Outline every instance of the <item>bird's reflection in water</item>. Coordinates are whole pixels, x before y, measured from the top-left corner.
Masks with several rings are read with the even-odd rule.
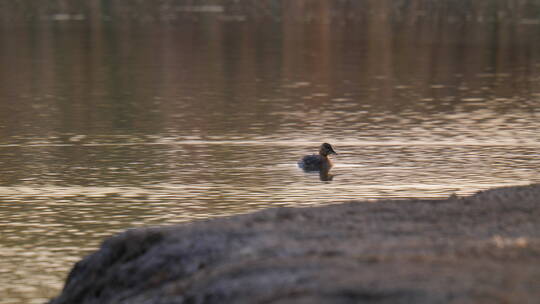
[[[334,177],[334,174],[329,173],[330,170],[328,169],[324,170],[320,170],[319,172],[319,176],[321,181],[332,181]]]
[[[334,179],[335,175],[331,173],[330,174],[330,169],[326,168],[328,169],[314,170],[301,170],[306,174],[313,175],[314,177],[316,173],[317,175],[318,173],[320,181],[331,181]]]

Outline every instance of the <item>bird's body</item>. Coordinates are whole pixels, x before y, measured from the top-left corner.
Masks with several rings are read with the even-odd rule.
[[[331,168],[333,164],[328,156],[330,154],[337,154],[333,149],[331,145],[327,143],[323,143],[320,147],[319,154],[306,155],[298,162],[298,166],[305,171],[327,171]]]
[[[324,170],[325,168],[329,169],[332,165],[331,161],[327,156],[325,157],[315,154],[311,154],[313,155],[307,155],[302,158],[298,163],[298,166],[302,169],[306,171],[315,171]]]

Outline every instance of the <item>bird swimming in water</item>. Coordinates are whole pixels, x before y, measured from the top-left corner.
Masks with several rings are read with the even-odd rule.
[[[298,166],[305,171],[324,171],[328,172],[328,171],[333,165],[328,155],[333,154],[337,155],[332,146],[327,143],[323,143],[319,149],[319,154],[306,155],[298,162]]]

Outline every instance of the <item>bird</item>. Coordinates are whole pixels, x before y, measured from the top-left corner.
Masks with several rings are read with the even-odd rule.
[[[319,154],[307,155],[301,158],[298,162],[298,166],[305,171],[319,171],[323,172],[323,171],[327,172],[331,168],[333,164],[328,156],[332,154],[337,155],[332,146],[328,143],[322,143],[319,149]]]

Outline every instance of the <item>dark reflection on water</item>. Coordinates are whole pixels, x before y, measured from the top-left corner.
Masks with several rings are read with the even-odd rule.
[[[424,1],[411,1],[402,15],[377,1],[349,2],[349,9],[316,1],[294,5],[263,1],[280,5],[246,11],[225,6],[189,7],[182,5],[167,23],[159,13],[147,22],[130,23],[115,4],[108,8],[86,7],[67,15],[37,10],[26,16],[34,22],[10,27],[6,21],[0,27],[0,269],[0,293],[6,303],[38,303],[57,293],[71,264],[99,244],[103,237],[130,227],[174,223],[247,212],[273,206],[307,206],[362,199],[418,197],[445,197],[454,193],[463,195],[491,187],[539,182],[540,123],[540,49],[538,17],[519,4],[515,12],[499,6],[494,10],[473,3],[443,14],[444,8],[426,7]],[[315,152],[321,142],[331,142],[339,152],[330,176],[302,172],[295,165],[301,155]],[[86,10],[109,11],[95,20]],[[5,20],[24,18],[14,13]]]

